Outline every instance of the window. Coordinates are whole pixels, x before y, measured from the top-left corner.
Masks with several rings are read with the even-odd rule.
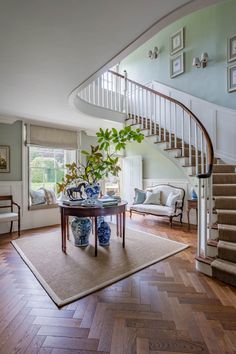
[[[41,188],[50,189],[54,190],[54,191],[57,196],[57,191],[56,184],[61,181],[64,177],[66,171],[65,164],[71,162],[76,161],[76,151],[74,150],[55,149],[44,147],[39,147],[29,146],[29,174],[30,172],[29,180],[29,184],[30,190],[36,191]]]

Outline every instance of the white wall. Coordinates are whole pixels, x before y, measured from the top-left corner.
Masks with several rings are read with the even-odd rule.
[[[200,120],[206,128],[212,140],[216,157],[220,157],[225,162],[232,163],[236,163],[236,111],[228,108],[211,103],[167,86],[154,81],[147,86],[150,86],[156,90],[180,101],[188,107]]]

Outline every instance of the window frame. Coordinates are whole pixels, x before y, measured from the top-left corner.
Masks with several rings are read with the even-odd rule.
[[[77,163],[79,155],[79,150],[77,149],[71,150],[59,148],[53,148],[45,146],[34,146],[31,145],[27,146],[27,153],[28,177],[28,187],[27,185],[28,191],[28,210],[40,210],[49,209],[58,208],[58,204],[40,204],[32,205],[31,202],[30,191],[32,183],[31,182],[31,171],[30,162],[31,164],[30,157],[30,149],[34,147],[41,149],[47,148],[48,149],[54,150],[54,154],[55,154],[55,150],[64,150],[64,152],[69,151],[74,152],[75,156],[75,162]],[[54,166],[56,161],[54,157]],[[66,169],[64,165],[64,169],[66,172]],[[70,161],[66,162],[67,163]]]

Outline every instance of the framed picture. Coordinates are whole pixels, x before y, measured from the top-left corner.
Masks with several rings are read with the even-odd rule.
[[[228,59],[228,63],[229,62],[236,60],[236,34],[228,38],[228,51],[227,49],[228,55],[227,54]]]
[[[9,173],[10,171],[10,148],[11,147],[7,146],[0,145],[0,173]]]
[[[236,91],[236,64],[233,65],[227,68],[228,72],[227,79],[228,92],[231,92]]]
[[[170,58],[170,77],[173,78],[183,73],[184,73],[184,53],[182,53],[172,58]]]
[[[172,55],[176,53],[184,48],[184,28],[182,28],[175,33],[170,36],[170,54]]]

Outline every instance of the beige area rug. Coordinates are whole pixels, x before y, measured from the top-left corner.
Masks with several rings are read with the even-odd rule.
[[[112,232],[111,242],[109,247],[98,247],[98,256],[94,258],[94,236],[90,234],[90,243],[92,244],[85,248],[79,248],[74,246],[72,240],[67,242],[67,254],[65,255],[61,250],[61,240],[60,231],[37,236],[21,238],[11,242],[52,299],[59,307],[69,303],[106,286],[161,260],[185,249],[188,245],[166,239],[150,234],[131,229],[126,228],[126,246],[123,250],[121,238],[116,237],[114,224],[111,224]]]

